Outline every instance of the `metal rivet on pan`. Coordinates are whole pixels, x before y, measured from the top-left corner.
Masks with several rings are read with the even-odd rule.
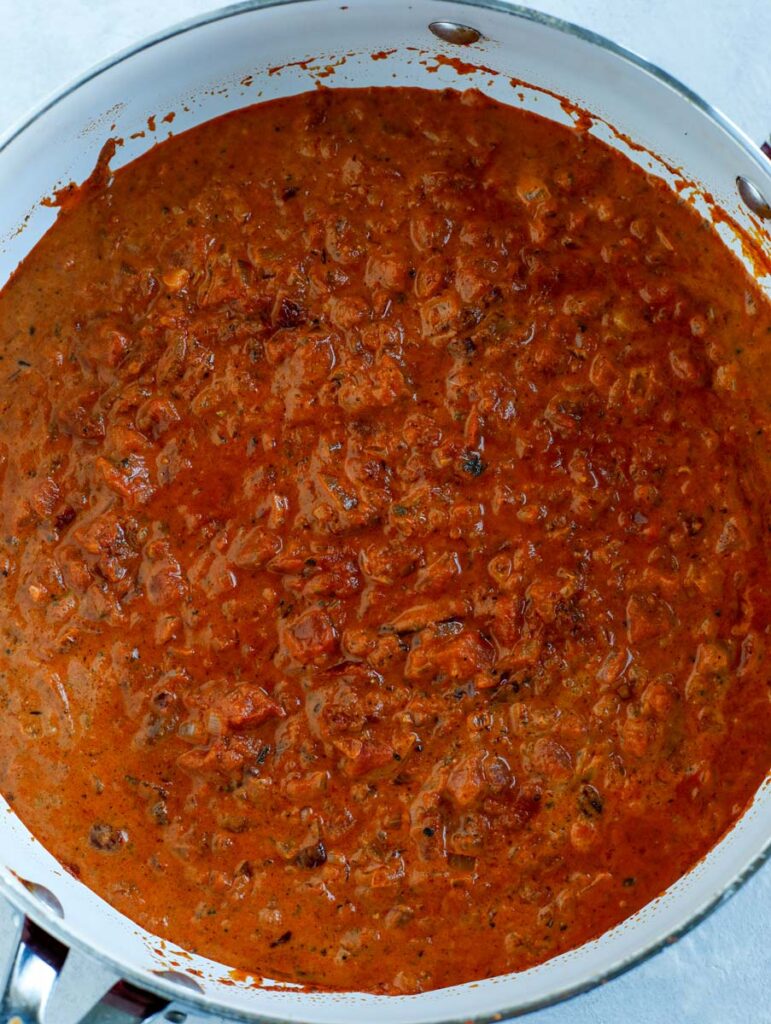
[[[51,890],[40,884],[23,880],[23,884],[32,895],[33,895],[59,918],[64,918],[64,911],[61,903]]]
[[[152,972],[159,977],[170,981],[188,989],[201,993],[204,991],[201,985],[192,977],[188,974],[184,972],[172,970],[156,970]]]
[[[461,45],[469,45],[479,41],[481,37],[481,33],[472,27],[449,21],[437,21],[429,24],[429,30],[436,36],[446,42]]]
[[[742,200],[749,210],[754,213],[762,219],[771,219],[771,205],[757,187],[748,179],[741,175],[736,177],[736,182],[739,194]]]

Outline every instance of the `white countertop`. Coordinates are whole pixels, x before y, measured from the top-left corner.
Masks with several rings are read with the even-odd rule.
[[[767,865],[732,899],[686,937],[637,969],[593,992],[527,1018],[533,1024],[762,1024],[771,1024],[771,865]],[[584,25],[640,53],[681,80],[730,117],[758,143],[771,132],[771,0],[532,0],[530,6]],[[46,0],[0,0],[0,135],[30,107],[93,64],[174,22],[213,8],[217,0],[70,0],[62,4]]]

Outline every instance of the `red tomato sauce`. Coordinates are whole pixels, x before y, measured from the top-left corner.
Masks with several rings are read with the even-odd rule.
[[[71,872],[137,923],[192,950],[259,975],[331,988],[405,994],[526,968],[598,936],[654,898],[702,857],[740,816],[769,769],[769,375],[771,308],[717,235],[668,189],[593,137],[468,93],[376,89],[322,91],[245,109],[171,139],[73,200],[0,295],[0,786],[20,818]]]

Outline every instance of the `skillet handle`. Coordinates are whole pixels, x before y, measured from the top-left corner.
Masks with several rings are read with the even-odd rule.
[[[24,1024],[79,1024],[119,979],[112,970],[74,950],[67,950],[31,922],[8,899],[0,898],[0,1022],[20,1021]]]
[[[0,894],[0,1024],[80,1024],[87,1019],[89,1024],[228,1024],[223,1019],[204,1014],[181,1003],[169,1003],[163,998],[126,986],[114,969],[74,948],[67,949],[30,920],[7,899]]]

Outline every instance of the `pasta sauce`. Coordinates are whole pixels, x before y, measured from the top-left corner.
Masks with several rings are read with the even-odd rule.
[[[190,949],[256,975],[330,988],[406,994],[527,968],[598,936],[657,896],[710,849],[742,813],[770,767],[771,727],[768,674],[770,305],[715,234],[673,192],[593,137],[466,91],[326,90],[244,109],[168,140],[112,176],[104,171],[76,194],[0,296],[0,787],[19,817],[68,869],[135,922]]]

